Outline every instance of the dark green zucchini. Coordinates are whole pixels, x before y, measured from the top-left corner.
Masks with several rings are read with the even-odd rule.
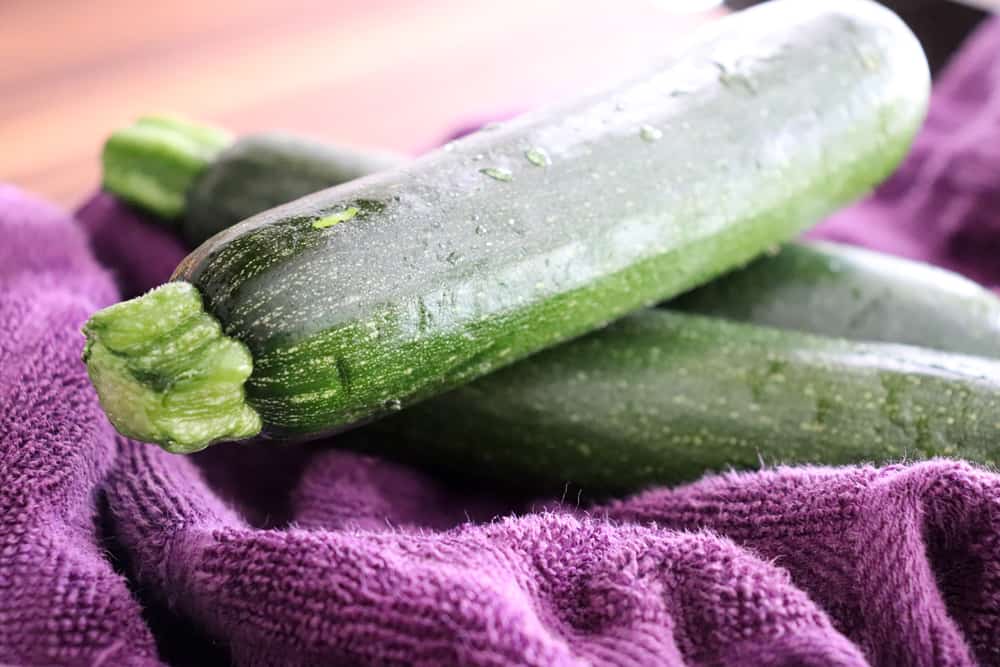
[[[255,133],[232,140],[231,135],[223,129],[173,116],[154,115],[141,118],[132,125],[115,131],[106,142],[102,155],[105,189],[136,206],[163,218],[180,218],[181,234],[191,247],[195,247],[213,235],[255,214],[312,193],[400,164],[403,158],[390,153],[370,150],[363,151],[315,141],[284,132]]]
[[[854,340],[881,341],[915,345],[959,353],[1000,358],[1000,298],[969,279],[939,268],[850,246],[826,242],[792,243],[742,268],[668,302],[669,308],[742,321]]]
[[[936,267],[842,244],[815,241],[789,244],[666,304],[674,309],[854,340],[895,342],[967,354],[1000,357],[1000,299],[969,279]],[[199,242],[245,218],[308,193],[401,163],[403,159],[383,153],[354,151],[315,140],[272,132],[244,137],[219,154],[189,190],[182,226],[186,239]],[[143,157],[153,166],[164,161],[162,155],[150,153]],[[131,143],[121,139],[108,145],[122,146]],[[133,128],[120,131],[127,139]]]
[[[601,331],[540,354],[371,425],[393,437],[362,439],[364,447],[404,460],[542,490],[557,490],[569,482],[593,493],[632,491],[647,485],[693,479],[708,471],[786,463],[834,464],[895,461],[947,454],[996,466],[1000,452],[1000,361],[885,343],[860,343],[652,308],[630,316]]]
[[[665,68],[601,95],[479,132],[395,170],[361,179],[265,212],[214,237],[184,260],[174,276],[194,287],[174,286],[97,316],[88,328],[87,363],[110,419],[123,434],[190,452],[216,440],[248,437],[256,427],[247,410],[259,416],[265,437],[314,436],[395,411],[690,288],[748,260],[870,189],[896,167],[924,115],[929,87],[926,65],[914,37],[896,17],[873,2],[809,3],[783,0],[720,21]],[[186,351],[227,336],[245,345],[250,355],[227,364],[200,363],[219,375],[219,401],[230,409],[201,418],[213,396],[207,378],[180,363]],[[201,296],[206,311],[166,327],[171,298],[190,305]],[[246,406],[230,401],[251,354],[254,372],[246,383]],[[134,404],[151,407],[137,415],[115,396],[124,386],[144,396]],[[202,315],[220,321],[224,337],[203,323]]]
[[[944,269],[838,243],[816,241],[788,244],[669,302],[669,308],[853,340],[896,342],[967,354],[1000,357],[1000,299],[974,282]],[[189,191],[182,225],[186,238],[202,240],[249,216],[324,187],[401,163],[403,159],[375,152],[354,152],[316,140],[271,133],[245,137],[220,154]],[[151,152],[144,157],[154,167],[164,159]]]

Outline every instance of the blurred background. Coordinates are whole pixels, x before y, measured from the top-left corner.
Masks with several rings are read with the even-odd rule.
[[[696,26],[730,11],[720,2],[693,0],[186,0],[158,3],[118,0],[0,0],[0,181],[10,181],[72,207],[98,184],[100,146],[110,131],[147,112],[173,112],[223,124],[237,132],[261,129],[287,129],[345,143],[417,152],[437,143],[457,127],[537,106],[609,84],[642,69],[677,47]],[[886,1],[913,25],[937,66],[983,15],[981,10],[948,0]],[[727,3],[734,9],[756,3],[735,1]]]

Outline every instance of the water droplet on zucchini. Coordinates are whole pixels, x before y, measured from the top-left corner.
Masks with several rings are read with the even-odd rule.
[[[513,175],[511,171],[503,167],[488,167],[480,170],[480,172],[496,180],[507,182],[513,180]]]
[[[545,167],[551,164],[551,159],[545,150],[541,148],[533,147],[525,151],[525,157],[533,165],[541,167]]]
[[[860,62],[866,70],[873,71],[877,70],[879,67],[879,60],[877,55],[867,52],[860,48],[854,48]]]
[[[643,124],[639,130],[639,135],[642,140],[649,142],[655,142],[662,138],[664,132],[650,125]]]

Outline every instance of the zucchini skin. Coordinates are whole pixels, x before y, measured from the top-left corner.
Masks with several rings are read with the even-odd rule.
[[[815,241],[787,244],[778,251],[670,301],[668,308],[752,323],[854,340],[893,342],[965,354],[1000,358],[1000,299],[980,285],[957,274],[933,266],[842,244]]]
[[[809,3],[782,0],[716,22],[708,34],[664,69],[607,93],[558,109],[531,114],[496,129],[479,132],[394,171],[376,174],[264,212],[209,239],[179,266],[174,278],[194,283],[226,333],[249,346],[255,369],[246,385],[247,400],[263,419],[265,437],[317,436],[400,409],[702,283],[796,233],[879,183],[900,161],[925,113],[929,85],[926,64],[912,33],[888,11],[868,1]],[[314,224],[353,209],[350,221],[317,230]],[[552,163],[541,167],[525,153],[543,149]]]
[[[264,132],[240,137],[215,157],[214,161],[201,173],[188,190],[180,229],[185,240],[191,247],[196,247],[215,234],[255,214],[315,192],[400,164],[404,158],[386,152],[362,151],[319,142],[292,134],[280,132]]]
[[[796,463],[837,464],[890,461],[948,455],[996,466],[1000,449],[1000,361],[885,343],[861,343],[651,308],[629,316],[598,332],[543,353],[371,425],[391,438],[369,437],[361,444],[367,449],[410,462],[551,492],[571,483],[595,494],[635,491],[643,486],[691,480],[709,471]]]

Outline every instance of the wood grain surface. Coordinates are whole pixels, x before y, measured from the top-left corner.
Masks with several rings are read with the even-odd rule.
[[[72,207],[98,184],[100,146],[110,130],[146,112],[168,111],[222,123],[237,131],[278,128],[314,134],[337,141],[417,152],[437,142],[455,126],[552,102],[627,76],[656,61],[717,12],[683,13],[684,0],[490,0],[295,0],[175,0],[159,3],[117,0],[0,0],[0,181],[12,182]]]

